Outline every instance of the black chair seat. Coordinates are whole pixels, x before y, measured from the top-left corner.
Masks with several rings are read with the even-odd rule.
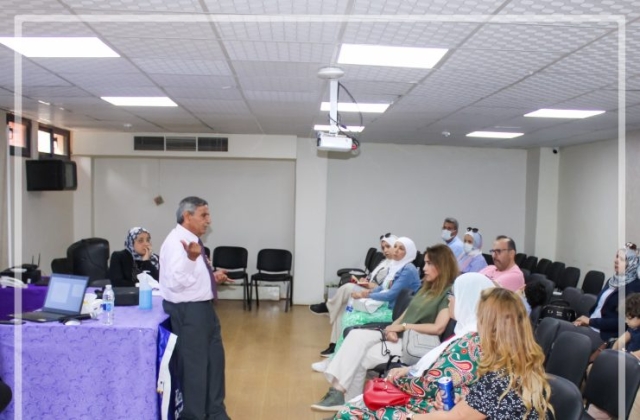
[[[264,281],[271,282],[286,281],[290,281],[292,277],[291,275],[285,274],[276,274],[258,273],[260,274],[255,274],[251,277],[253,281]]]
[[[246,272],[238,271],[229,271],[226,273],[228,278],[233,280],[246,279],[248,278],[248,276]]]

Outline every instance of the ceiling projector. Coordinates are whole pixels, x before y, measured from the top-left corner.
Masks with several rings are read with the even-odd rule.
[[[321,132],[317,132],[317,149],[324,151],[347,152],[351,152],[353,148],[353,142],[351,138],[341,135]]]

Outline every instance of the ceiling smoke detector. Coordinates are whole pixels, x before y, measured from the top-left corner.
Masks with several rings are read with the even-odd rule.
[[[341,68],[337,67],[333,67],[329,66],[330,67],[325,67],[320,69],[318,72],[318,77],[322,79],[332,80],[341,78],[344,74],[344,72]]]

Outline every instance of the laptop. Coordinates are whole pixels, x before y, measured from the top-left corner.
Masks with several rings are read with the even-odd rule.
[[[18,314],[10,314],[13,318],[36,322],[49,322],[58,321],[64,318],[72,317],[80,315],[86,289],[89,282],[89,276],[80,276],[61,274],[52,274],[50,278],[48,289],[43,308],[37,311]]]

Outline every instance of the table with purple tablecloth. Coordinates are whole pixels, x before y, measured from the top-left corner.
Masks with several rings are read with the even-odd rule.
[[[14,391],[14,399],[5,412],[0,413],[0,420],[14,419],[14,414],[21,412],[16,418],[46,420],[51,419],[82,420],[94,418],[116,419],[157,419],[159,415],[156,390],[158,325],[167,317],[162,308],[161,297],[153,297],[153,310],[144,311],[135,306],[115,307],[115,325],[108,326],[94,320],[84,320],[80,326],[66,326],[60,323],[26,323],[21,326],[0,325],[0,376]],[[22,328],[22,375],[21,410],[16,405],[14,332]]]
[[[22,312],[27,312],[36,310],[42,308],[44,303],[47,291],[47,286],[38,286],[30,284],[26,289],[9,287],[4,288],[0,287],[0,320],[6,320],[10,319],[9,314],[15,313],[15,306],[16,292],[21,295],[22,301]]]

